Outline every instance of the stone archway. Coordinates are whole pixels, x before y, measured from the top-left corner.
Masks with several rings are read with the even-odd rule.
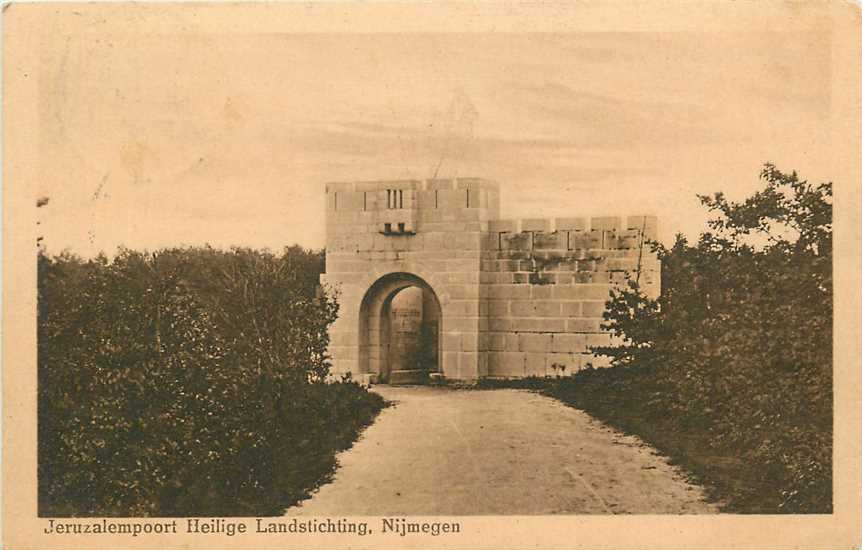
[[[374,375],[378,383],[419,383],[427,381],[432,374],[441,372],[441,358],[440,337],[443,319],[441,305],[436,293],[428,283],[418,276],[403,272],[384,275],[372,284],[362,299],[359,315],[359,371]]]
[[[659,296],[661,265],[655,253],[644,251],[644,241],[656,239],[657,219],[649,216],[500,220],[500,191],[496,183],[476,178],[328,183],[326,187],[326,272],[320,280],[338,291],[339,316],[331,328],[328,350],[334,374],[349,375],[366,384],[389,377],[394,363],[386,346],[391,338],[391,305],[400,290],[416,285],[434,298],[434,311],[440,311],[437,368],[443,378],[469,384],[483,377],[506,378],[570,374],[587,365],[608,365],[609,357],[592,354],[592,348],[612,345],[611,335],[602,328],[605,303],[612,288],[622,288],[635,276],[650,297]]]

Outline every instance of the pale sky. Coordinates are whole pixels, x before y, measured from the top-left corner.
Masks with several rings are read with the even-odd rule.
[[[759,167],[767,160],[816,182],[830,180],[830,34],[818,32],[656,32],[326,34],[218,33],[114,34],[104,31],[61,34],[44,46],[38,71],[39,193],[51,199],[39,213],[48,251],[67,249],[86,255],[120,246],[151,249],[182,244],[242,245],[277,249],[295,243],[318,248],[324,244],[324,182],[475,175],[501,182],[503,217],[536,217],[653,214],[659,216],[660,237],[668,241],[677,230],[695,237],[707,216],[694,194],[721,191],[740,199],[757,187]]]

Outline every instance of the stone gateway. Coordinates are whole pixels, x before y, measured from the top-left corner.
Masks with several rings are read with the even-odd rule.
[[[588,365],[607,366],[607,358],[590,354],[588,347],[612,344],[612,336],[599,327],[610,290],[635,278],[647,294],[656,297],[660,290],[660,263],[645,241],[656,238],[657,219],[651,216],[499,220],[500,189],[498,183],[476,178],[373,182],[330,183],[326,185],[326,270],[320,281],[339,292],[340,316],[331,328],[330,352],[335,376],[350,372],[353,378],[368,382],[413,383],[438,377],[470,383],[484,377],[503,378],[570,374]]]

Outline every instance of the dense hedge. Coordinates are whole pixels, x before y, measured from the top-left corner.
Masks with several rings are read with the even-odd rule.
[[[760,175],[765,187],[743,202],[730,202],[722,193],[699,198],[716,216],[694,246],[679,236],[671,249],[655,245],[662,261],[662,295],[656,302],[643,296],[636,287],[614,294],[605,317],[607,327],[627,339],[622,348],[598,350],[613,355],[617,369],[586,371],[559,392],[587,408],[610,416],[680,454],[683,459],[713,482],[729,509],[742,512],[775,513],[831,512],[832,504],[832,184],[814,185],[767,164]]]
[[[206,248],[165,250],[151,254],[122,250],[112,262],[103,257],[85,261],[66,254],[55,257],[39,254],[38,307],[38,377],[39,513],[43,516],[157,516],[278,514],[326,478],[334,467],[334,452],[349,445],[382,406],[382,399],[351,383],[326,384],[328,328],[338,312],[335,297],[317,289],[317,278],[323,267],[323,254],[294,247],[279,255],[243,249],[226,252]]]

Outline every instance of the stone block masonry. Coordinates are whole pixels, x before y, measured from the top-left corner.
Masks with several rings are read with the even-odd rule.
[[[509,377],[569,375],[589,364],[605,367],[608,358],[592,355],[589,347],[612,344],[611,336],[601,329],[602,315],[610,290],[636,278],[649,295],[657,296],[660,289],[660,264],[645,241],[656,238],[657,221],[654,216],[603,217],[499,220],[500,191],[497,183],[477,178],[338,183],[326,185],[326,271],[321,280],[339,291],[340,315],[331,330],[330,353],[335,374],[350,372],[356,377],[387,378],[388,343],[387,309],[394,295],[408,287],[419,286],[439,311],[438,370],[446,378],[469,382],[484,377]]]
[[[485,348],[478,351],[488,353],[487,377],[564,375],[576,372],[588,364],[606,366],[609,359],[591,354],[588,347],[612,345],[611,336],[601,329],[606,301],[612,288],[627,284],[629,279],[636,278],[648,294],[655,297],[660,291],[660,267],[657,259],[643,240],[656,239],[657,226],[655,217],[632,216],[628,217],[562,218],[543,220],[498,220],[490,224],[483,240],[487,246],[482,250],[480,299],[487,314]],[[503,348],[499,342],[511,342]]]

